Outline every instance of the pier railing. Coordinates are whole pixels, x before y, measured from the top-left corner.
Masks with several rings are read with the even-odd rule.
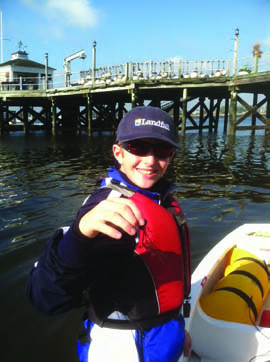
[[[78,72],[61,73],[57,73],[47,79],[38,77],[21,77],[10,80],[5,78],[5,74],[0,72],[0,90],[4,91],[25,90],[44,90],[48,89],[72,87],[78,85],[87,85],[105,83],[118,83],[135,80],[149,80],[170,79],[193,78],[201,78],[218,77],[235,76],[245,74],[250,74],[270,70],[270,54],[264,54],[260,57],[253,56],[237,59],[237,69],[236,74],[233,74],[231,60],[210,60],[194,61],[172,60],[156,62],[157,61],[135,62],[130,62],[125,64],[100,67],[96,69],[91,69]]]
[[[270,70],[270,54],[264,54],[260,57],[256,56],[255,57],[251,57],[239,58],[238,61],[237,73],[240,75],[244,72],[250,73],[254,73],[268,71]]]

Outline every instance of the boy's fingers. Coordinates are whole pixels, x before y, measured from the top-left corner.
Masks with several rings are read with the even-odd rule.
[[[118,214],[119,214],[125,219],[132,225],[135,227],[144,225],[145,221],[140,211],[133,201],[130,200],[125,198],[116,198],[112,199],[109,199],[106,201],[110,202],[110,210]]]
[[[131,200],[124,198],[110,198],[103,201],[85,215],[83,217],[80,222],[80,229],[83,234],[91,238],[95,237],[100,232],[117,239],[121,238],[122,234],[118,229],[122,230],[130,235],[135,235],[139,226],[145,225],[145,222],[140,211],[135,204]]]
[[[116,239],[120,239],[122,237],[122,233],[119,231],[113,226],[107,225],[108,224],[103,224],[100,229],[100,232],[107,235],[112,238]]]
[[[130,218],[125,217],[121,214],[117,213],[114,212],[105,221],[106,225],[110,225],[112,228],[113,226],[119,228],[124,231],[130,235],[135,235],[138,227],[137,228],[137,224],[133,223],[134,217],[135,216],[130,215]],[[132,218],[132,222],[131,220]]]

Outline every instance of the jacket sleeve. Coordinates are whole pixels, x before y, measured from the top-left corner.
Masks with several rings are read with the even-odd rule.
[[[29,274],[27,282],[26,293],[26,297],[32,302],[36,309],[45,314],[58,314],[79,307],[83,304],[83,290],[90,286],[94,268],[95,254],[93,250],[99,243],[99,236],[95,239],[89,239],[77,233],[76,226],[83,215],[108,195],[108,191],[99,191],[92,195],[78,212],[76,219],[72,226],[68,228],[59,228],[47,242],[45,250]]]
[[[80,306],[82,303],[82,290],[84,289],[85,285],[86,272],[84,266],[70,266],[63,261],[58,254],[57,250],[59,243],[63,236],[63,229],[59,229],[48,241],[45,249],[39,260],[32,269],[28,277],[26,291],[27,298],[32,302],[36,309],[45,314],[58,314]]]

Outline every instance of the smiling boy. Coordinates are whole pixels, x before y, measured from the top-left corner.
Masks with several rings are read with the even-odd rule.
[[[86,305],[88,313],[81,329],[78,345],[79,361],[109,361],[169,362],[178,361],[182,353],[188,355],[192,344],[189,335],[185,333],[183,316],[180,312],[184,299],[188,297],[190,289],[190,248],[189,233],[181,209],[170,193],[176,187],[163,177],[177,146],[173,119],[166,113],[157,107],[135,107],[124,116],[118,127],[116,143],[112,147],[117,166],[109,170],[108,175],[102,182],[100,189],[88,197],[78,212],[72,226],[67,229],[59,229],[48,242],[46,249],[28,279],[27,296],[42,313],[55,314]]]

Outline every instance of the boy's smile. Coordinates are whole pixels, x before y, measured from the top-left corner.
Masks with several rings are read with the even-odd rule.
[[[130,180],[138,187],[146,189],[151,188],[164,174],[169,164],[171,157],[161,158],[156,157],[154,152],[154,145],[161,145],[160,141],[153,139],[147,139],[142,140],[150,145],[153,145],[153,149],[151,146],[149,151],[146,155],[142,156],[135,155],[130,152],[126,150],[120,145],[114,145],[113,148],[114,155],[120,166],[120,170],[125,173]],[[166,145],[165,143],[162,144]]]

